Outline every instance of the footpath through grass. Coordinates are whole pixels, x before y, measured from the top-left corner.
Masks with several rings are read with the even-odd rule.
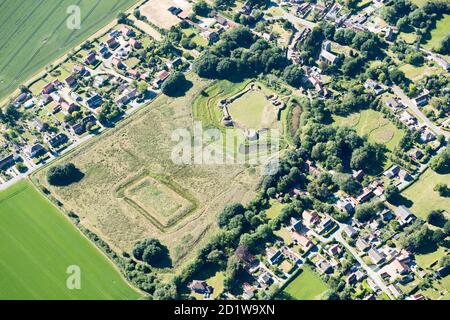
[[[27,181],[21,181],[10,188],[0,193],[0,299],[138,299],[141,295],[127,284],[113,264],[63,216],[61,212],[46,199]],[[66,282],[70,274],[66,273],[68,266],[79,266],[81,273],[81,288],[77,290],[67,289]]]

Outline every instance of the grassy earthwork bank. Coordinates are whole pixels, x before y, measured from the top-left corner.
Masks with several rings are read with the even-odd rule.
[[[0,299],[137,299],[141,296],[136,290],[129,286],[112,263],[64,217],[62,213],[44,197],[28,182],[24,180],[14,185],[0,194]],[[66,282],[70,274],[66,273],[69,266],[78,266],[80,271],[80,289],[68,289]]]

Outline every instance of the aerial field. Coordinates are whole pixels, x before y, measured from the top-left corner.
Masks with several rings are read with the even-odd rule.
[[[141,295],[128,285],[111,262],[64,217],[61,212],[39,193],[34,188],[31,184],[25,181],[21,181],[0,194],[0,299],[138,299]],[[69,275],[65,272],[70,265],[80,266],[81,275],[81,290],[69,290],[66,285],[66,281]]]
[[[392,123],[388,119],[384,118],[382,113],[369,109],[360,112],[351,114],[347,117],[335,116],[333,117],[336,125],[347,126],[356,130],[357,134],[361,136],[367,135],[370,142],[376,142],[385,145],[389,150],[393,150],[395,146],[397,146],[404,134],[401,130],[400,130]]]
[[[192,12],[192,3],[185,0],[160,0],[158,1],[148,1],[147,3],[140,7],[140,11],[143,16],[147,17],[148,20],[160,28],[169,29],[173,26],[179,23],[182,20],[167,10],[171,7],[176,7],[181,9],[189,14]]]
[[[174,99],[164,95],[158,96],[153,102],[117,125],[115,129],[104,132],[101,136],[94,138],[78,149],[62,157],[56,163],[72,162],[86,175],[81,181],[66,187],[49,187],[46,182],[46,168],[32,177],[48,188],[55,197],[63,203],[65,208],[80,216],[82,224],[95,232],[117,252],[130,251],[136,241],[150,237],[157,237],[169,249],[174,268],[188,261],[188,257],[195,255],[198,244],[206,242],[211,231],[216,228],[216,215],[226,203],[241,201],[245,203],[253,199],[259,176],[259,170],[253,171],[243,164],[213,164],[209,163],[187,164],[177,164],[172,159],[173,147],[178,144],[178,140],[172,140],[172,134],[178,130],[191,130],[193,125],[192,100],[212,82],[200,78],[190,73],[188,77],[192,83],[192,88],[183,96]]]
[[[424,46],[425,48],[430,49],[435,49],[439,48],[442,40],[448,35],[449,35],[450,25],[450,15],[446,14],[445,14],[442,19],[438,20],[436,23],[436,28],[431,31],[431,39],[426,42]]]
[[[241,97],[232,102],[228,107],[228,109],[235,123],[244,128],[258,130],[264,128],[271,128],[276,126],[277,118],[277,112],[275,108],[265,97],[264,93],[258,90],[254,90],[246,93]]]
[[[450,180],[450,174],[439,174],[428,168],[413,185],[405,190],[402,195],[406,200],[406,204],[412,212],[423,219],[425,219],[430,211],[435,210],[448,210],[450,207],[450,198],[439,196],[438,192],[434,191],[433,189],[436,184],[441,183],[448,184]]]
[[[328,289],[326,285],[320,278],[320,277],[307,267],[303,267],[301,273],[291,282],[285,287],[283,291],[292,298],[296,300],[318,300],[323,293]]]
[[[29,78],[54,60],[61,56],[116,18],[118,12],[126,10],[138,0],[58,0],[43,0],[39,1],[31,0],[12,1],[4,0],[0,2],[0,101],[16,89]],[[69,17],[67,10],[70,5],[79,5],[81,17],[81,29],[69,29],[66,22]]]

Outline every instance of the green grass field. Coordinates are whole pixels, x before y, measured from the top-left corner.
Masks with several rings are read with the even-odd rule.
[[[403,64],[399,69],[404,72],[407,78],[414,82],[417,82],[427,75],[435,74],[439,75],[443,73],[443,69],[435,65],[430,66],[427,64],[417,67],[410,64]]]
[[[328,289],[326,285],[313,271],[306,267],[303,267],[302,271],[283,291],[287,294],[293,298],[297,300],[313,300],[320,299],[320,296]]]
[[[136,0],[112,0],[108,1],[100,0],[44,0],[40,1],[30,0],[23,0],[19,1],[0,1],[0,100],[9,94],[28,78],[84,40],[114,19],[119,11],[123,11],[138,1]],[[69,5],[76,5],[80,7],[81,19],[81,29],[68,29],[66,22],[69,16],[66,12]]]
[[[277,114],[274,107],[271,104],[265,97],[263,93],[259,91],[251,91],[246,93],[241,97],[232,102],[229,106],[228,109],[234,121],[244,128],[253,129],[270,128],[277,122]]]
[[[444,37],[448,35],[449,34],[450,26],[450,15],[446,14],[444,17],[436,22],[436,28],[431,31],[431,39],[426,42],[424,46],[425,48],[430,49],[436,49],[440,47],[440,44]]]
[[[60,211],[47,200],[26,181],[21,181],[10,188],[0,193],[0,299],[138,299],[141,295],[128,285],[110,261],[65,218]],[[72,265],[80,266],[81,276],[81,290],[69,290],[66,285],[68,275],[65,270]]]
[[[351,114],[347,117],[335,116],[334,119],[336,125],[348,126],[355,129],[360,136],[368,135],[368,141],[379,143],[385,145],[389,150],[393,150],[395,146],[397,146],[404,134],[401,130],[400,130],[392,123],[388,119],[384,118],[382,113],[369,109],[360,112]]]
[[[442,209],[450,209],[450,198],[441,197],[437,192],[433,190],[434,186],[438,183],[448,183],[450,180],[450,174],[438,174],[429,168],[428,170],[421,175],[418,181],[404,191],[401,195],[405,198],[405,202],[410,205],[410,210],[418,216],[425,219],[430,211]]]

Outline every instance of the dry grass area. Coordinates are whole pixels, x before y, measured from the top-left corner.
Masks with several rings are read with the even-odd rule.
[[[226,203],[237,201],[248,202],[254,197],[259,175],[241,165],[176,165],[171,159],[172,148],[177,143],[171,141],[172,132],[179,128],[191,128],[193,123],[192,112],[192,100],[211,83],[192,74],[187,77],[194,83],[192,87],[183,97],[173,98],[162,95],[150,104],[119,124],[116,128],[106,132],[58,160],[56,163],[72,162],[86,175],[81,181],[66,187],[50,187],[46,181],[47,167],[33,175],[33,179],[48,188],[54,197],[61,201],[66,209],[74,212],[80,216],[82,224],[95,232],[106,241],[118,252],[129,251],[136,241],[149,237],[158,237],[169,249],[174,267],[178,267],[195,255],[197,245],[206,240],[215,226],[215,216]]]
[[[190,14],[192,11],[192,3],[185,0],[160,0],[158,1],[150,1],[141,7],[140,6],[140,11],[143,16],[147,17],[148,20],[156,25],[161,28],[168,29],[177,24],[181,21],[180,19],[168,11],[168,8],[172,7],[176,7],[180,8],[184,11],[186,11]]]

